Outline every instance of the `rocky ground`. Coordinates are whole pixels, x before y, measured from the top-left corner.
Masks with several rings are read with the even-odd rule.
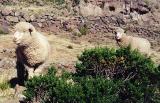
[[[66,68],[67,71],[74,72],[74,65],[77,60],[77,56],[80,55],[83,50],[87,48],[92,48],[98,46],[106,46],[110,47],[119,48],[118,47],[114,39],[114,31],[113,27],[119,26],[125,29],[128,35],[138,36],[146,38],[150,41],[152,45],[152,49],[155,53],[151,58],[158,64],[160,64],[160,29],[159,31],[160,23],[160,14],[159,5],[155,5],[160,2],[157,0],[144,0],[145,2],[138,3],[138,1],[144,1],[142,0],[132,0],[133,2],[131,6],[129,0],[125,0],[127,5],[130,9],[136,11],[133,13],[124,9],[123,6],[124,3],[123,0],[89,0],[89,2],[95,5],[99,6],[104,2],[108,4],[108,9],[102,9],[106,12],[100,17],[88,16],[90,17],[84,17],[74,12],[74,7],[70,9],[66,7],[66,4],[60,5],[56,5],[51,3],[47,3],[42,0],[26,0],[30,3],[27,3],[22,0],[0,0],[0,62],[0,103],[18,103],[19,95],[15,96],[14,83],[14,78],[16,78],[16,60],[15,51],[16,45],[12,42],[12,38],[14,30],[13,26],[20,21],[27,21],[32,23],[39,31],[43,32],[48,39],[52,47],[52,53],[50,56],[50,63],[51,63],[59,68]],[[12,84],[10,88],[6,82],[8,81]],[[111,10],[115,7],[115,11]],[[23,86],[19,94],[24,88]],[[118,3],[120,5],[115,5]]]

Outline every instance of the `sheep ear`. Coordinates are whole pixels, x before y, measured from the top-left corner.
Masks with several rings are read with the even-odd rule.
[[[29,28],[30,36],[33,30],[32,28]]]

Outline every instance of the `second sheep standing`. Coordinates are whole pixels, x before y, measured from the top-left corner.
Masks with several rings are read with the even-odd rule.
[[[137,49],[140,53],[145,54],[149,56],[150,56],[151,50],[151,46],[150,42],[146,39],[138,37],[128,36],[126,34],[122,28],[118,27],[119,28],[116,28],[115,38],[117,42],[120,47],[126,47],[130,45],[132,50]]]

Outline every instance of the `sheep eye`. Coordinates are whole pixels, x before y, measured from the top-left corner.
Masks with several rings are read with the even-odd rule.
[[[33,31],[30,27],[29,30],[30,33]]]

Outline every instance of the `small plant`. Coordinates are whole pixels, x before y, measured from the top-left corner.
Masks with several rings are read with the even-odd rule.
[[[5,32],[0,26],[0,35],[3,34],[9,34],[7,33],[8,31]]]
[[[81,37],[83,35],[80,33],[74,33],[75,36]]]
[[[71,32],[74,30],[72,28],[67,28],[69,29],[66,31]]]
[[[157,9],[159,9],[159,4],[155,4],[154,8],[155,7]]]
[[[64,4],[65,2],[65,0],[55,0],[55,2],[59,4],[60,6],[60,4]]]
[[[8,82],[4,81],[0,83],[0,90],[4,91],[5,90],[9,88],[10,86],[10,84]]]
[[[149,7],[150,1],[149,0],[144,0],[144,1]]]
[[[60,5],[65,3],[65,0],[43,0],[46,1],[53,2],[54,3],[58,3],[56,4]]]
[[[82,26],[79,28],[79,30],[81,34],[82,35],[86,35],[88,33],[88,29],[86,24]]]

